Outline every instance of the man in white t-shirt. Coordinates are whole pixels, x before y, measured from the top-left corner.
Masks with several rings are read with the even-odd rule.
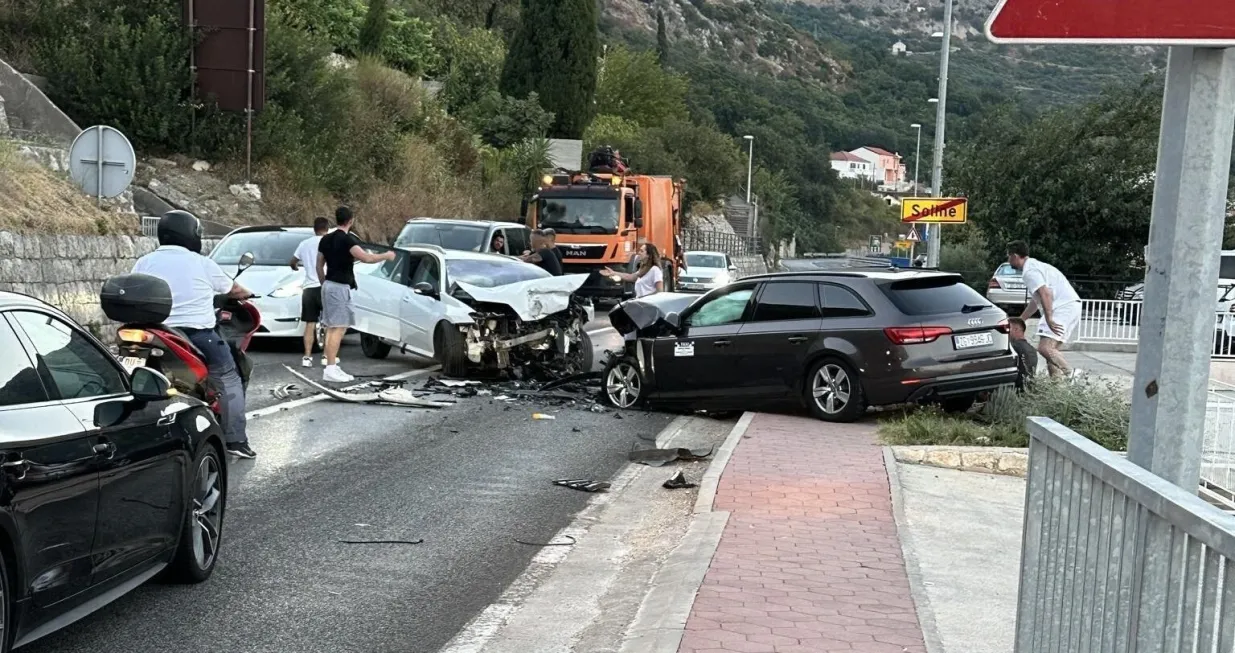
[[[304,347],[303,367],[312,367],[312,350],[316,336],[316,328],[321,316],[322,308],[321,282],[317,275],[318,246],[323,236],[329,231],[330,223],[326,217],[317,217],[314,222],[314,236],[306,239],[298,246],[290,263],[293,270],[297,270],[303,265],[305,278],[303,283],[301,319],[305,327],[303,339]]]
[[[1022,320],[1028,319],[1041,310],[1042,318],[1037,325],[1038,351],[1046,361],[1050,375],[1054,377],[1073,374],[1073,370],[1060,351],[1061,346],[1075,341],[1079,331],[1082,314],[1082,305],[1078,294],[1064,275],[1054,266],[1029,257],[1027,244],[1022,241],[1015,241],[1008,244],[1007,250],[1008,262],[1012,267],[1021,272],[1028,294],[1026,307],[1021,316]]]

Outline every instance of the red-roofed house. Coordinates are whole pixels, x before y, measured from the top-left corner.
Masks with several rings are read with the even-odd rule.
[[[906,168],[902,163],[900,155],[877,147],[867,146],[852,151],[848,153],[870,163],[873,171],[871,178],[881,185],[900,187],[906,180]]]
[[[831,166],[841,179],[862,179],[874,181],[876,179],[874,167],[870,161],[854,154],[846,152],[838,152],[831,155]]]

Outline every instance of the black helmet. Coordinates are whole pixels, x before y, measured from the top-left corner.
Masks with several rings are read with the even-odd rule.
[[[195,253],[201,253],[202,247],[202,232],[200,220],[191,213],[181,210],[174,210],[166,213],[162,216],[157,226],[157,238],[160,246],[179,246]]]

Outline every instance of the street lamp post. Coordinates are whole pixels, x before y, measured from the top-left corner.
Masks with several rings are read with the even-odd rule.
[[[935,143],[933,155],[932,194],[935,198],[942,196],[942,171],[945,142],[945,129],[948,77],[953,13],[953,0],[945,0],[945,4],[940,63],[939,88],[936,104],[936,122]],[[941,224],[928,225],[930,236],[928,240],[927,267],[937,268],[940,262]]]
[[[915,123],[910,126],[917,130],[917,141],[915,157],[914,191],[915,195],[918,191],[919,187],[920,154],[921,142],[921,133],[922,125],[919,123]]]
[[[748,176],[746,188],[746,203],[749,205],[751,201],[751,193],[753,164],[753,149],[754,135],[746,135],[742,137],[749,143],[748,165]]]

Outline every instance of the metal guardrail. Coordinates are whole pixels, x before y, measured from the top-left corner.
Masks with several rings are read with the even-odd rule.
[[[1150,652],[1235,651],[1235,519],[1181,488],[1132,463],[1048,418],[1029,418],[1030,450],[1015,647],[1016,653],[1095,652]]]
[[[705,229],[685,229],[682,236],[684,245],[688,251],[714,251],[723,252],[732,256],[758,256],[763,254],[762,243],[761,239],[749,237],[730,232]]]
[[[1142,302],[1137,300],[1082,299],[1082,317],[1078,342],[1097,344],[1124,344],[1137,345],[1139,338],[1139,329],[1142,317]],[[1216,359],[1235,359],[1235,315],[1224,311],[1215,311],[1212,357]]]

